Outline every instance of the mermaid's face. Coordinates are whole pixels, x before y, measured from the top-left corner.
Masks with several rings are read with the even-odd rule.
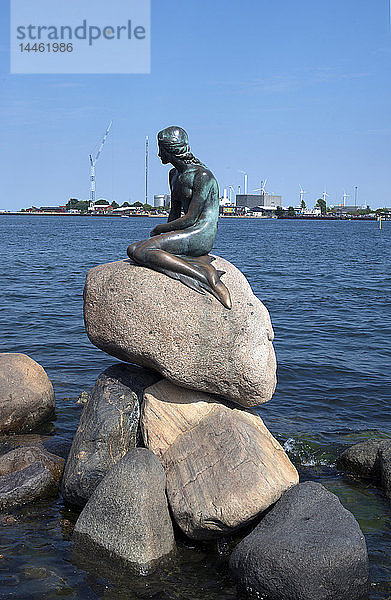
[[[168,153],[165,149],[160,143],[158,146],[159,150],[158,155],[161,160],[162,164],[168,164],[170,161],[170,157]]]

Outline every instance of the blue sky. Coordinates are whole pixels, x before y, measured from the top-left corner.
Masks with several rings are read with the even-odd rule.
[[[152,0],[152,75],[9,75],[9,8],[7,0],[0,0],[0,110],[1,126],[0,159],[2,177],[0,209],[19,209],[23,207],[64,204],[70,197],[89,198],[89,153],[96,148],[109,120],[113,119],[113,129],[97,167],[97,196],[120,202],[144,200],[144,136],[151,137],[150,195],[167,192],[167,167],[161,165],[155,153],[155,134],[164,127],[177,123],[188,131],[193,152],[214,171],[221,187],[243,185],[242,169],[249,174],[249,191],[259,187],[260,180],[268,177],[268,190],[282,195],[285,206],[298,204],[300,183],[305,188],[307,204],[312,206],[327,185],[330,204],[338,204],[345,189],[352,199],[354,185],[358,185],[358,202],[374,206],[391,206],[390,187],[391,87],[390,83],[391,47],[389,0],[212,0],[163,0]]]

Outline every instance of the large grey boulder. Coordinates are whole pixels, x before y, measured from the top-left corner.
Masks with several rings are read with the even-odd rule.
[[[145,574],[153,569],[163,557],[172,552],[175,547],[174,536],[165,493],[165,477],[164,470],[156,456],[147,449],[139,448],[129,451],[110,471],[104,478],[94,492],[77,520],[74,531],[74,539],[77,553],[94,555],[98,557],[110,556],[126,562],[137,574]]]
[[[25,468],[17,471],[8,473],[0,476],[0,510],[8,508],[22,505],[52,496],[58,492],[58,485],[50,470],[45,467],[41,462],[34,462]]]
[[[267,429],[258,415],[239,409],[231,409],[207,394],[180,388],[167,381],[162,381],[145,390],[142,409],[141,428],[145,444],[159,457],[165,469],[167,478],[167,494],[174,518],[186,535],[195,539],[211,539],[228,535],[249,523],[278,499],[284,491],[298,483],[298,474],[283,449]]]
[[[365,540],[357,522],[351,513],[342,507],[337,497],[330,493],[320,484],[313,482],[306,482],[293,488],[286,493],[253,531],[237,545],[230,559],[230,567],[240,586],[268,600],[363,600],[367,598],[369,584],[368,559]]]
[[[87,334],[94,345],[119,359],[157,370],[167,379],[183,387],[221,395],[244,406],[254,406],[268,401],[272,397],[276,383],[276,361],[272,343],[273,332],[268,311],[254,295],[248,282],[242,273],[230,263],[217,256],[214,266],[225,273],[222,277],[224,284],[229,288],[233,304],[232,310],[228,310],[210,294],[201,295],[181,283],[155,271],[133,264],[127,260],[101,265],[90,270],[87,276],[84,293],[84,315]]]
[[[142,398],[143,390],[157,381],[161,376],[148,370],[125,364],[117,364],[106,369],[99,377],[83,410],[66,464],[62,481],[61,490],[64,499],[69,503],[84,506],[94,490],[108,471],[132,448],[136,446],[140,410],[139,402]]]
[[[54,415],[55,401],[53,387],[44,369],[36,362],[25,354],[15,353],[0,353],[0,433],[18,433],[30,431],[42,423],[50,419]]]

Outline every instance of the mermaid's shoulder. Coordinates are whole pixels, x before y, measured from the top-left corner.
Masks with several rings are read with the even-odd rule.
[[[209,169],[204,165],[199,165],[197,168],[196,172],[196,176],[198,180],[204,184],[206,184],[212,182],[216,182],[216,179],[214,175],[210,169]]]

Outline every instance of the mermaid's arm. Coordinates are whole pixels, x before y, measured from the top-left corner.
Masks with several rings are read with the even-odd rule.
[[[168,221],[169,222],[173,221],[181,217],[181,203],[179,198],[179,200],[175,197],[174,190],[174,178],[178,171],[174,168],[169,173],[169,182],[171,194],[171,209],[169,214]]]
[[[171,208],[168,219],[168,222],[171,222],[177,219],[181,216],[181,205],[180,201],[179,201],[172,196]]]

